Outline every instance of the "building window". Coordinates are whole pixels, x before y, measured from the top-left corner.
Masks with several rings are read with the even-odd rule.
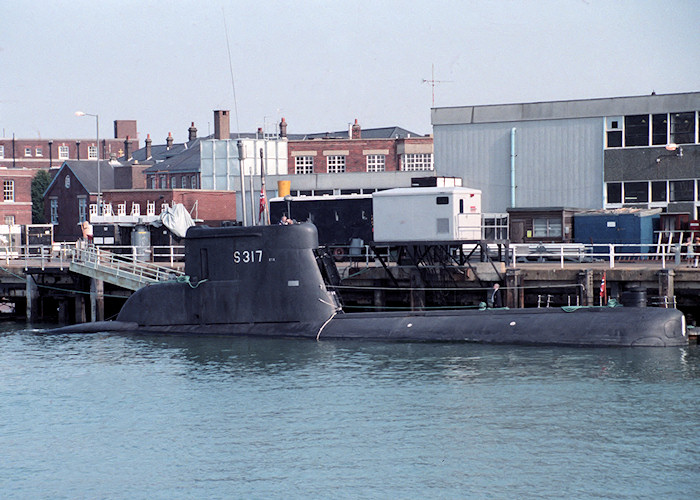
[[[97,159],[98,157],[97,151],[97,147],[95,146],[88,146],[88,159]]]
[[[633,115],[624,117],[625,128],[624,132],[625,140],[624,144],[626,147],[637,146],[649,146],[649,115]]]
[[[4,145],[0,145],[0,159],[4,159]]]
[[[607,197],[607,203],[612,204],[622,204],[622,183],[611,182],[613,183],[607,183],[606,187]]]
[[[678,144],[686,144],[695,142],[695,112],[687,112],[685,113],[672,113],[670,116],[671,142]]]
[[[13,215],[6,215],[4,218],[4,224],[7,225],[14,225],[15,223],[15,216]]]
[[[651,181],[651,202],[667,202],[667,181]]]
[[[694,201],[694,180],[683,180],[681,181],[669,181],[669,201],[673,202]]]
[[[69,150],[68,146],[59,146],[58,149],[58,158],[61,159],[68,159],[69,157]]]
[[[43,155],[42,147],[36,147],[35,150],[35,156],[38,157],[42,157]]]
[[[664,145],[668,143],[668,114],[653,114],[652,117],[652,145]]]
[[[295,159],[295,174],[299,175],[308,174],[313,174],[314,162],[314,156],[296,156]]]
[[[606,148],[622,147],[622,117],[606,117]]]
[[[87,220],[87,199],[83,197],[82,197],[78,199],[79,219],[80,222]]]
[[[405,154],[401,156],[401,171],[422,171],[433,170],[433,153],[419,153],[417,154]]]
[[[183,189],[187,189],[188,187],[188,180],[187,176],[182,175],[182,187]]]
[[[50,202],[50,216],[51,224],[55,224],[54,225],[58,224],[58,200],[56,199],[51,199]]]
[[[647,203],[649,196],[649,186],[648,182],[624,182],[624,203]]]
[[[346,166],[346,157],[343,155],[331,155],[327,157],[327,173],[344,173]]]
[[[32,151],[31,147],[25,147],[24,157],[31,157],[32,155]]]
[[[191,188],[193,189],[197,189],[197,177],[194,175],[192,175],[191,178]]]
[[[160,175],[160,189],[166,189],[167,185],[167,179],[166,175]]]
[[[3,180],[3,201],[8,202],[14,202],[14,180]]]
[[[533,220],[533,237],[561,237],[562,233],[562,227],[561,220],[553,218],[538,218]]]
[[[368,155],[366,160],[367,164],[367,172],[381,172],[385,171],[385,155]]]

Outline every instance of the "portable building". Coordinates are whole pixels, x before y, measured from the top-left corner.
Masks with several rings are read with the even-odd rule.
[[[614,244],[623,245],[617,251],[628,253],[648,253],[656,243],[654,235],[654,230],[658,225],[661,209],[625,209],[588,211],[574,214],[574,239],[576,243],[591,244]],[[594,247],[594,252],[603,252],[608,250],[602,247]]]
[[[481,190],[459,187],[416,187],[391,189],[373,193],[374,241],[381,243],[420,242],[477,241],[481,239]]]

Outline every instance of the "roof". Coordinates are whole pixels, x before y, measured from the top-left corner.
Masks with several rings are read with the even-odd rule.
[[[697,111],[700,107],[700,91],[674,94],[655,94],[640,96],[620,97],[576,100],[507,104],[435,108],[431,109],[431,122],[434,126],[443,125],[490,123],[579,118],[586,118],[656,113],[671,113],[685,111]]]
[[[45,191],[44,195],[49,192],[59,177],[60,172],[65,169],[70,170],[74,176],[89,193],[98,193],[96,161],[78,160],[65,160]],[[100,185],[99,190],[104,191],[114,188],[114,170],[115,164],[106,160],[100,160]]]
[[[162,151],[160,155],[160,159],[157,158],[157,162],[144,170],[144,173],[154,173],[163,171],[192,173],[200,171],[201,161],[200,155],[201,145],[201,139],[196,139],[187,143],[174,145],[168,150]]]
[[[423,136],[394,125],[393,127],[376,128],[368,129],[361,129],[361,139],[385,139],[398,138],[423,137]],[[342,131],[305,134],[288,135],[288,139],[293,140],[326,139],[350,139],[350,134],[348,130]]]

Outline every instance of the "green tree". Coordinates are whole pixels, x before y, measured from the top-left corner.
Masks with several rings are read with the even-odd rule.
[[[51,174],[45,170],[39,170],[32,180],[31,187],[32,209],[32,224],[46,224],[46,219],[44,211],[44,202],[43,195],[52,180]]]

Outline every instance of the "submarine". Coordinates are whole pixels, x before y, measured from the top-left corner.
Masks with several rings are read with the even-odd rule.
[[[578,307],[535,309],[487,309],[346,313],[330,283],[335,264],[319,247],[317,229],[312,223],[290,225],[212,227],[195,226],[188,229],[185,240],[185,271],[187,278],[149,285],[132,294],[114,320],[80,324],[54,329],[49,332],[126,332],[154,334],[255,336],[324,340],[359,339],[376,341],[463,342],[502,344],[578,346],[683,346],[689,344],[683,313],[675,309],[620,307]]]

